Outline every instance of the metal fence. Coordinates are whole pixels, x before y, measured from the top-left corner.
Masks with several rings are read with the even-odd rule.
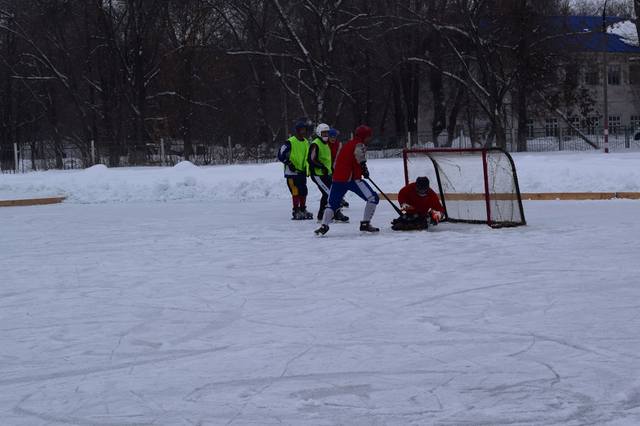
[[[376,137],[369,146],[370,150],[376,150],[382,153],[400,149],[405,147],[464,148],[495,147],[497,143],[487,134],[479,134],[473,138],[461,131],[451,137],[445,132],[441,133],[435,140],[430,133],[419,133],[402,137]],[[589,151],[595,149],[579,136],[579,132],[571,128],[553,127],[546,128],[527,128],[526,148],[522,151],[533,152],[564,151]],[[619,126],[610,128],[609,139],[609,149],[613,151],[640,150],[640,129],[635,127],[625,127]],[[599,149],[603,148],[603,129],[596,127],[588,127],[579,129],[583,136],[596,145]],[[505,149],[510,152],[518,152],[517,129],[507,129],[506,134],[507,141]]]
[[[24,172],[54,169],[76,169],[85,168],[95,164],[103,164],[113,167],[142,166],[171,166],[185,160],[184,144],[180,141],[161,141],[155,143],[120,145],[100,145],[89,143],[85,145],[69,144],[57,145],[49,141],[44,141],[0,146],[0,169],[3,173]],[[420,133],[403,137],[393,136],[377,136],[371,141],[368,154],[369,158],[388,158],[399,157],[404,147],[441,147],[468,148],[488,146],[495,146],[495,142],[485,136],[476,136],[475,140],[461,132],[453,137],[449,137],[446,133],[442,134],[434,141],[430,133]],[[194,143],[188,160],[197,165],[239,164],[246,163],[266,163],[276,161],[279,144],[265,144],[254,146],[238,145],[228,140],[223,143]],[[531,152],[560,151],[585,151],[594,150],[573,129],[567,128],[550,127],[544,128],[528,129],[526,151]],[[612,151],[640,150],[640,130],[632,127],[613,127],[610,132],[608,148]],[[600,149],[603,145],[603,129],[591,127],[580,131]],[[517,131],[511,129],[507,131],[507,151],[517,151]]]
[[[162,141],[155,143],[120,145],[96,145],[91,143],[86,146],[79,146],[75,144],[56,145],[47,141],[40,141],[2,149],[0,167],[4,173],[59,169],[82,169],[97,164],[103,164],[113,167],[152,166],[172,166],[186,159],[183,141]],[[189,161],[197,165],[239,164],[246,163],[264,163],[276,161],[276,155],[279,147],[266,145],[250,146],[235,145],[228,142],[224,145],[196,143],[192,145]]]

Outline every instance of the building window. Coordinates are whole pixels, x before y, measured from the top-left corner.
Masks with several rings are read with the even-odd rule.
[[[621,83],[621,66],[619,65],[609,65],[608,70],[608,84],[611,85],[620,85]]]
[[[545,136],[550,137],[558,136],[558,120],[554,118],[548,118],[546,119],[545,120]]]
[[[635,129],[639,128],[640,126],[640,116],[638,115],[632,115],[630,118],[630,125]]]
[[[565,83],[570,86],[575,86],[579,84],[579,69],[577,65],[575,64],[570,64],[565,67]]]
[[[618,115],[611,116],[610,114],[609,119],[609,133],[613,134],[617,134],[620,132],[621,128],[621,117]]]
[[[526,126],[527,128],[527,137],[532,138],[536,137],[535,136],[534,129],[534,123],[532,119],[528,119],[527,122]]]
[[[599,75],[599,70],[595,67],[590,67],[586,69],[585,74],[585,83],[588,85],[595,86],[603,84],[600,80]]]
[[[631,64],[629,67],[629,83],[632,85],[640,85],[640,64]]]
[[[574,129],[580,129],[580,118],[578,117],[570,117],[569,120],[570,126],[569,126],[567,131],[569,135],[573,136],[577,135],[577,130]]]

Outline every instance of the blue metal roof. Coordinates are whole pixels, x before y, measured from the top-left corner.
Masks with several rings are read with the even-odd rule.
[[[550,21],[555,30],[566,34],[562,39],[561,44],[565,47],[578,52],[600,52],[604,51],[606,45],[606,51],[613,53],[640,53],[640,47],[625,43],[619,35],[608,33],[606,36],[602,31],[602,16],[563,16],[559,17],[552,17]],[[619,22],[626,21],[627,19],[616,17],[607,17],[606,22],[608,27]]]

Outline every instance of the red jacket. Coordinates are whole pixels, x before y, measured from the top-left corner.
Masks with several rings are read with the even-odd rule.
[[[338,153],[335,163],[333,178],[333,182],[347,182],[362,179],[362,170],[361,163],[367,160],[364,156],[366,149],[364,140],[372,134],[372,130],[367,126],[361,125],[356,130],[354,138],[342,146]]]
[[[444,215],[444,209],[436,193],[430,188],[428,190],[427,195],[422,197],[418,195],[415,182],[414,182],[407,185],[401,189],[398,195],[398,200],[401,206],[406,204],[412,207],[406,209],[408,214],[417,214],[422,216],[426,216],[429,209],[433,209],[439,211]]]

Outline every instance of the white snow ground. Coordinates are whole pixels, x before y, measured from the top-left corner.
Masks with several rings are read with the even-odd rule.
[[[252,201],[155,202],[58,205],[0,209],[0,425],[237,425],[306,424],[577,425],[630,425],[640,423],[640,201],[525,202],[528,227],[496,230],[483,226],[444,224],[427,233],[394,233],[387,228],[394,212],[383,202],[373,222],[383,227],[381,235],[360,235],[356,228],[363,204],[355,200],[348,212],[354,223],[334,226],[325,239],[311,236],[316,223],[288,221],[289,205],[284,199],[260,199]]]

